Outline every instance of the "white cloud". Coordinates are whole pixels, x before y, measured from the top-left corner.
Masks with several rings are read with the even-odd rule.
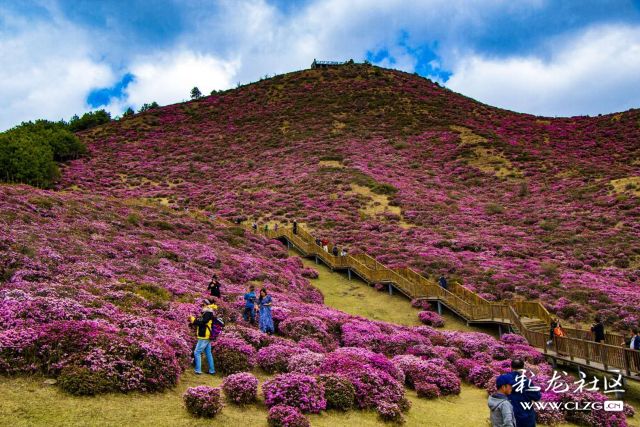
[[[40,118],[55,120],[68,117],[87,110],[86,97],[91,89],[112,84],[115,78],[109,66],[93,59],[91,55],[92,47],[86,34],[69,23],[55,16],[51,22],[35,24],[31,22],[23,21],[16,17],[3,14],[6,21],[12,23],[0,29],[0,98],[2,102],[0,109],[0,131],[25,121]]]
[[[543,115],[577,115],[619,111],[638,106],[640,102],[640,28],[606,26],[590,29],[573,37],[553,40],[548,46],[550,53],[549,59],[545,60],[535,57],[488,58],[477,55],[460,58],[453,68],[453,74],[446,85],[452,89],[492,105],[519,111]]]
[[[135,76],[135,80],[125,89],[126,99],[125,103],[138,107],[145,103],[155,101],[162,105],[178,102],[189,98],[189,93],[194,86],[198,87],[204,95],[212,91],[231,87],[233,79],[240,64],[238,60],[225,61],[210,55],[195,53],[185,48],[137,59],[130,67],[130,72]]]

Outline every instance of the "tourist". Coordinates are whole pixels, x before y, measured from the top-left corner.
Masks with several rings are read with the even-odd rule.
[[[274,333],[274,327],[272,315],[271,310],[272,302],[272,298],[267,292],[266,288],[261,288],[258,301],[259,309],[259,327],[261,331],[270,335]]]
[[[335,244],[332,249],[332,255],[337,257],[339,254],[339,250],[337,246]]]
[[[343,248],[340,254],[341,257],[343,257],[347,256],[347,250],[344,248]]]
[[[591,329],[591,333],[592,331],[594,337],[594,341],[597,343],[604,343],[605,339],[605,335],[604,326],[602,320],[600,316],[596,316],[595,318],[595,322],[592,326]]]
[[[640,370],[640,352],[637,351],[640,350],[640,334],[638,329],[633,329],[631,338],[629,344],[629,348],[632,350],[637,350],[632,353],[632,359],[631,368],[637,371]]]
[[[296,220],[294,220],[293,223],[293,234],[296,235],[298,231],[298,224]]]
[[[315,242],[317,246],[322,246],[322,241],[318,238],[317,239],[316,237]]]
[[[553,342],[555,328],[559,325],[557,318],[553,318],[550,324],[549,336],[549,340],[547,341],[547,345],[551,345]]]
[[[277,233],[278,229],[278,224],[277,222],[274,226],[274,229]]]
[[[193,354],[194,354],[195,363],[194,372],[198,375],[202,374],[201,365],[201,356],[204,351],[209,369],[208,374],[215,374],[215,370],[213,357],[211,349],[211,339],[215,339],[224,325],[221,320],[215,317],[216,305],[205,299],[202,303],[202,311],[200,317],[196,318],[192,316],[189,319],[190,324],[196,327],[196,335],[198,340]]]
[[[448,284],[447,279],[443,276],[445,275],[441,275],[438,280],[439,285],[444,289],[447,290],[448,288]]]
[[[245,307],[243,312],[243,316],[244,320],[250,322],[253,326],[255,323],[255,306],[256,298],[255,289],[254,285],[250,285],[246,294],[244,294]]]
[[[257,232],[258,226],[256,222],[253,222],[252,227],[253,231],[256,232]]]
[[[220,288],[220,284],[218,280],[217,275],[214,273],[207,287],[207,289],[210,293],[211,297],[219,298],[221,297]]]
[[[512,388],[514,384],[512,375],[507,374],[502,374],[496,378],[496,384],[497,392],[492,395],[488,398],[488,405],[490,409],[490,419],[492,427],[515,427],[516,425],[513,408],[509,398],[512,392]]]
[[[535,386],[531,380],[526,377],[526,371],[523,359],[516,358],[511,361],[512,372],[509,374],[513,380],[514,387],[512,393],[508,396],[513,408],[515,422],[518,427],[534,427],[536,424],[536,414],[534,408],[526,409],[523,404],[527,405],[534,401],[539,401],[541,398],[540,388]]]
[[[327,239],[323,239],[322,242],[322,247],[324,251],[328,253],[328,243],[329,243]]]
[[[268,223],[264,225],[264,231],[265,233],[268,232],[269,228]]]

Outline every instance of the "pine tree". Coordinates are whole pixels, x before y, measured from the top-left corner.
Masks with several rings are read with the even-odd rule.
[[[199,87],[194,87],[191,91],[190,95],[192,100],[196,100],[202,98],[202,94],[198,88]]]

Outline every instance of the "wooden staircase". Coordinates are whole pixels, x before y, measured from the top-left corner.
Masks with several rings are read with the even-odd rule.
[[[390,269],[365,253],[342,256],[332,256],[332,246],[328,247],[328,252],[315,243],[315,238],[300,226],[295,234],[291,228],[265,229],[254,230],[243,225],[247,229],[270,238],[280,240],[297,250],[302,256],[311,258],[323,263],[333,270],[346,272],[350,277],[355,274],[368,284],[383,283],[389,287],[390,292],[395,289],[411,299],[422,299],[442,304],[469,324],[477,323],[494,324],[510,328],[513,332],[524,336],[530,344],[551,358],[605,372],[619,372],[627,378],[640,380],[640,352],[626,348],[624,344],[624,337],[618,334],[607,333],[603,344],[593,342],[589,331],[581,329],[563,328],[567,336],[562,338],[556,337],[549,343],[552,316],[541,303],[525,301],[506,301],[494,302],[486,300],[474,292],[457,283],[452,283],[445,290],[435,282],[408,268]],[[220,219],[218,220],[231,226],[239,226]]]

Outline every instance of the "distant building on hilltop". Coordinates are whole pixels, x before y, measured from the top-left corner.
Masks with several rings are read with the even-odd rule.
[[[353,60],[348,61],[344,62],[328,61],[319,61],[315,59],[311,65],[311,69],[322,68],[326,68],[338,66],[343,65],[350,63],[353,63]]]

